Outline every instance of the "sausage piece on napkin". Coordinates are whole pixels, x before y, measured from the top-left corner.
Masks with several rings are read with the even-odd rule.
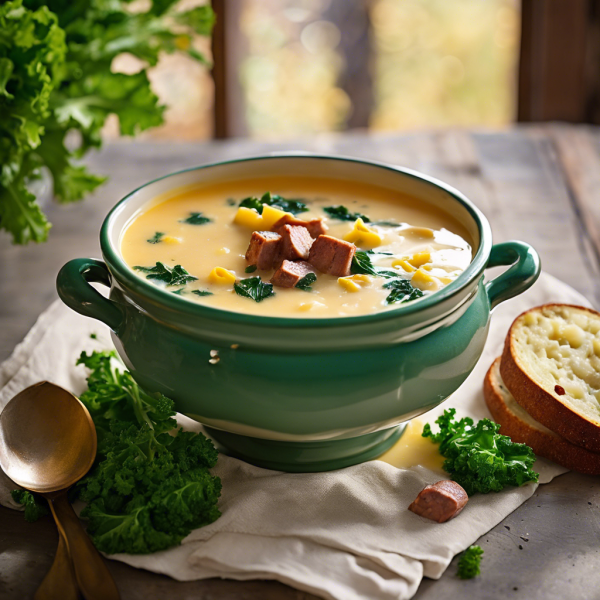
[[[409,510],[421,516],[435,521],[439,523],[445,522],[459,514],[466,504],[468,500],[468,496],[464,489],[456,482],[449,480],[443,480],[425,487],[409,507]]]

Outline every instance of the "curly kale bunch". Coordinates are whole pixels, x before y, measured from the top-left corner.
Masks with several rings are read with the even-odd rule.
[[[153,397],[147,394],[136,384],[129,372],[120,369],[113,352],[95,352],[90,355],[83,353],[78,362],[89,368],[88,389],[80,398],[92,415],[98,435],[98,450],[96,462],[89,474],[76,486],[76,496],[88,504],[80,515],[89,519],[88,530],[96,546],[106,553],[147,553],[165,549],[177,544],[194,529],[215,521],[220,515],[217,504],[221,489],[220,479],[210,474],[209,469],[216,465],[218,453],[209,439],[202,435],[176,429],[172,401],[164,396]]]
[[[157,63],[160,52],[181,51],[205,63],[205,58],[192,47],[192,34],[209,35],[215,18],[209,5],[178,12],[175,0],[152,0],[144,12],[130,10],[131,0],[12,0],[0,2],[0,228],[10,233],[17,244],[46,241],[50,225],[27,186],[38,176],[43,166],[53,175],[54,195],[58,201],[66,203],[80,200],[105,180],[74,163],[91,148],[101,146],[101,131],[108,114],[117,114],[122,135],[133,135],[162,123],[164,108],[150,88],[146,67],[133,74],[113,73],[110,68],[115,57],[126,52],[142,60],[147,67]],[[73,130],[79,132],[81,141],[76,149],[68,148],[64,138]]]
[[[529,446],[519,443],[513,443],[509,437],[499,434],[500,425],[488,419],[482,419],[475,425],[470,417],[454,420],[456,410],[452,408],[445,411],[435,422],[441,430],[436,435],[432,431],[429,423],[424,426],[422,436],[431,438],[435,442],[440,444],[439,453],[446,458],[443,467],[465,490],[469,496],[476,493],[500,492],[505,486],[519,486],[538,480],[539,475],[531,469],[536,459],[534,452]]]

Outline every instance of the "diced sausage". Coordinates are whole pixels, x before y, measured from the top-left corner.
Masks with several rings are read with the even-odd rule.
[[[282,264],[271,279],[271,283],[276,286],[288,288],[294,287],[298,282],[301,279],[309,273],[315,273],[315,271],[309,263],[304,261],[294,261],[284,260]]]
[[[322,218],[316,218],[309,221],[305,221],[288,214],[278,220],[272,228],[275,232],[280,233],[280,230],[284,225],[299,226],[305,227],[308,231],[312,238],[316,238],[320,235],[325,233],[328,229]]]
[[[418,495],[408,509],[419,515],[440,523],[445,522],[453,518],[459,514],[467,503],[468,499],[467,493],[458,483],[448,480],[444,480],[431,485],[426,486]]]
[[[278,230],[281,237],[281,242],[279,250],[278,265],[285,260],[295,261],[293,260],[306,260],[309,255],[310,249],[314,241],[305,227],[285,225]]]
[[[308,261],[321,272],[340,277],[349,275],[352,261],[357,247],[353,244],[331,236],[324,235],[320,235],[314,242],[309,254]]]
[[[272,269],[278,257],[281,244],[282,237],[277,233],[269,231],[255,231],[252,234],[249,246],[245,256],[247,262],[251,265],[256,265],[258,269],[265,270]]]

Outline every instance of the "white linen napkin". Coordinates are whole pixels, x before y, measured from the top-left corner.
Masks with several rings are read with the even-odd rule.
[[[376,460],[337,471],[311,474],[290,474],[261,469],[222,454],[213,472],[222,479],[221,517],[212,524],[194,531],[177,547],[150,555],[114,555],[109,558],[185,581],[214,577],[238,579],[274,579],[331,600],[409,599],[414,595],[423,576],[439,578],[454,556],[487,532],[534,493],[537,483],[496,493],[473,496],[459,517],[444,524],[433,523],[406,510],[423,487],[440,479],[439,474],[421,467],[400,469]],[[41,317],[10,358],[0,366],[0,410],[17,392],[41,380],[49,380],[77,394],[85,388],[85,368],[74,366],[80,352],[112,347],[107,327],[98,322],[78,315],[57,301]],[[489,337],[479,364],[461,388],[439,407],[423,418],[430,423],[447,407],[456,407],[460,416],[489,417],[482,395],[482,380],[493,359],[500,354],[506,331],[515,317],[528,308],[553,301],[590,306],[589,302],[573,289],[545,273],[528,292],[499,306],[493,315]],[[540,483],[545,483],[567,470],[540,458],[533,467],[540,473]],[[15,486],[0,472],[0,503],[15,508],[9,493]],[[181,416],[178,421],[185,429],[200,430],[198,423]]]

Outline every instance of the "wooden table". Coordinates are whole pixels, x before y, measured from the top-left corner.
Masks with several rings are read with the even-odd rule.
[[[99,256],[98,231],[101,222],[111,206],[128,191],[160,175],[199,164],[275,151],[295,149],[362,157],[410,167],[441,178],[464,192],[482,209],[492,223],[495,242],[519,238],[532,244],[541,255],[543,268],[580,291],[600,309],[600,128],[549,125],[496,132],[449,131],[379,136],[351,134],[307,138],[293,143],[263,143],[250,140],[188,144],[136,142],[111,144],[89,161],[94,171],[110,175],[110,182],[83,203],[64,207],[52,205],[46,209],[54,226],[45,246],[15,247],[0,239],[0,361],[6,358],[32,325],[38,315],[56,298],[54,279],[59,268],[72,257]],[[569,473],[538,489],[535,495],[478,542],[485,550],[482,577],[465,582],[456,579],[454,563],[439,581],[425,580],[415,598],[422,600],[465,598],[518,598],[531,599],[597,598],[599,585],[600,486],[597,479]],[[56,544],[56,532],[50,520],[28,525],[18,513],[0,507],[0,600],[30,598],[50,565]],[[110,560],[110,566],[125,600],[163,598],[176,599],[306,600],[312,596],[274,582],[240,582],[217,580],[181,583]]]

